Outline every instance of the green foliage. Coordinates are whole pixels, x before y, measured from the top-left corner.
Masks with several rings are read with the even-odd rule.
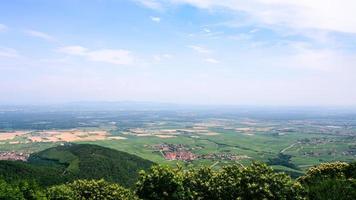
[[[349,163],[347,167],[346,167],[344,172],[346,177],[347,177],[351,178],[356,179],[356,160],[355,162]]]
[[[216,200],[235,199],[242,200],[277,199],[294,200],[305,199],[322,200],[326,199],[333,200],[351,200],[356,199],[356,162],[352,163],[337,162],[333,163],[326,163],[309,169],[305,175],[294,181],[287,174],[278,173],[266,164],[255,162],[248,166],[234,164],[224,166],[216,170],[209,167],[191,168],[160,166],[153,166],[148,172],[142,171],[138,174],[138,169],[147,169],[151,166],[152,162],[140,158],[129,154],[94,145],[68,145],[49,149],[33,155],[28,163],[22,162],[0,161],[0,200],[40,200],[51,199],[55,200],[90,199],[136,200],[140,198],[147,200]],[[120,183],[124,186],[132,186],[137,179],[135,194],[130,190],[115,183]],[[43,186],[52,186],[45,190]],[[283,156],[284,161],[289,159]],[[107,182],[101,178],[107,178]]]
[[[0,161],[0,177],[2,177],[9,182],[15,182],[19,180],[35,180],[43,186],[48,186],[60,184],[73,181],[79,179],[99,179],[103,178],[111,182],[119,183],[125,186],[132,186],[137,181],[139,169],[148,169],[154,163],[131,154],[95,145],[81,144],[72,144],[70,145],[60,146],[48,149],[31,155],[28,162],[10,161]]]
[[[270,159],[272,158],[270,158],[268,162],[267,163],[267,164],[272,165],[279,165],[291,168],[292,169],[298,169],[298,167],[294,164],[290,162],[292,157],[293,156],[282,154],[284,153],[279,153],[277,157],[275,158]]]
[[[203,199],[207,199],[211,198],[215,196],[214,191],[215,186],[216,186],[215,182],[216,178],[219,173],[215,171],[208,167],[203,167],[196,169],[192,169],[186,173],[184,183],[185,186],[189,195],[189,199],[193,199],[198,198]]]
[[[99,180],[78,180],[73,182],[69,184],[56,186],[49,188],[47,192],[47,196],[49,200],[69,200],[73,199],[84,200],[92,200],[96,199],[105,200],[133,200],[138,199],[131,191],[122,187],[117,184],[110,183],[105,181],[103,179]]]
[[[301,195],[303,190],[299,184],[293,182],[291,178],[287,175],[282,173],[276,173],[269,167],[265,164],[259,163],[254,163],[247,167],[240,167],[237,165],[235,165],[224,167],[217,177],[217,184],[215,188],[219,188],[215,193],[220,194],[215,198],[220,199],[302,199]],[[222,187],[222,192],[218,191]]]
[[[287,175],[279,173],[275,173],[272,169],[265,164],[258,163],[254,163],[246,168],[239,165],[233,165],[225,167],[217,171],[205,167],[198,169],[184,170],[180,167],[173,169],[174,168],[155,166],[148,173],[142,172],[137,185],[137,193],[140,198],[147,199],[170,199],[174,200],[183,199],[214,199],[218,200],[231,199],[303,199],[302,194],[303,190],[300,184],[293,182],[291,178]]]
[[[306,189],[309,199],[322,200],[326,199],[333,200],[352,200],[356,198],[356,170],[355,163],[349,163],[351,164],[340,162],[336,162],[332,163],[325,163],[315,167],[310,168],[305,175],[299,178],[298,181],[303,184]]]
[[[134,184],[138,177],[138,171],[142,169],[148,169],[152,164],[152,162],[130,154],[107,148],[101,146],[85,144],[72,144],[70,145],[60,146],[40,152],[31,156],[30,160],[50,160],[64,164],[68,167],[64,170],[64,176],[68,177],[69,181],[77,179],[99,179],[103,178],[106,180],[119,183],[125,186],[130,186]]]
[[[326,178],[328,179],[320,180],[318,183],[305,185],[309,199],[318,200],[354,200],[356,197],[356,180],[354,179],[332,178]]]
[[[65,169],[63,166],[53,165],[52,166],[48,165],[39,165],[26,162],[16,161],[0,161],[0,175],[5,181],[10,182],[18,182],[22,180],[35,180],[43,186],[52,185],[67,182],[67,178],[61,175]]]
[[[309,183],[318,182],[323,179],[330,178],[336,178],[343,177],[346,169],[349,165],[347,163],[341,162],[335,162],[333,163],[325,163],[321,164],[318,166],[309,168],[305,175],[299,178],[299,181],[305,184]]]
[[[3,200],[46,200],[45,195],[42,189],[34,182],[21,181],[17,183],[10,184],[1,179],[0,180],[0,199]]]
[[[23,195],[23,197],[27,200],[42,200],[46,199],[45,196],[44,192],[43,192],[41,187],[37,185],[37,183],[33,181],[21,181],[18,183],[18,187],[20,191]]]
[[[180,168],[171,168],[167,166],[153,166],[149,173],[141,172],[140,174],[140,178],[136,186],[137,188],[137,193],[139,197],[146,199],[159,199],[166,200],[183,199],[187,199],[184,184],[183,186],[184,179],[186,179],[184,171]]]
[[[75,198],[75,194],[73,190],[67,185],[63,185],[65,184],[61,185],[53,186],[47,189],[47,198],[51,200],[70,200]]]
[[[1,178],[0,181],[0,200],[20,200],[24,199],[24,198],[19,188],[9,184],[3,180]]]

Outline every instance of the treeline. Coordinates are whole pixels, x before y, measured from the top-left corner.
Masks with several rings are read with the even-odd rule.
[[[96,145],[84,144],[67,144],[67,145],[50,148],[43,151],[31,154],[27,162],[13,161],[0,161],[0,178],[3,177],[4,181],[11,182],[15,182],[27,180],[36,181],[40,186],[45,187],[51,186],[73,181],[79,179],[100,179],[102,178],[110,182],[115,182],[128,187],[134,185],[138,179],[138,173],[141,169],[148,170],[152,166],[153,162],[134,155],[108,148]]]
[[[273,169],[262,163],[255,162],[248,166],[237,165],[230,165],[217,170],[206,167],[187,169],[180,167],[173,168],[165,166],[154,166],[146,172],[142,171],[134,189],[127,189],[115,183],[107,182],[103,180],[77,180],[73,182],[44,188],[39,187],[36,183],[24,181],[10,183],[0,180],[0,199],[13,200],[31,199],[56,200],[86,199],[121,200],[197,200],[250,200],[273,199],[296,200],[308,199],[315,200],[352,200],[356,199],[356,162],[352,163],[347,163],[339,162],[322,164],[318,166],[310,168],[305,175],[295,180],[283,173],[275,173]]]

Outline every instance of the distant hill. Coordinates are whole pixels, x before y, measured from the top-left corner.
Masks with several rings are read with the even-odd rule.
[[[140,157],[123,152],[95,145],[83,144],[69,144],[52,148],[33,154],[29,157],[28,162],[12,161],[0,161],[0,176],[9,181],[16,181],[22,179],[33,179],[45,186],[63,183],[77,179],[97,179],[104,178],[106,181],[119,183],[125,186],[132,186],[137,179],[139,170],[148,170],[153,163]]]

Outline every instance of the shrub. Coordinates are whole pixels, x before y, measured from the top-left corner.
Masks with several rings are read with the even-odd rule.
[[[36,182],[32,181],[20,181],[17,185],[25,200],[42,200],[46,199],[45,194],[42,189]]]
[[[143,171],[138,182],[136,192],[139,197],[147,200],[170,199],[174,200],[187,199],[214,199],[218,200],[233,199],[303,199],[303,189],[299,183],[294,183],[289,176],[281,173],[276,173],[269,167],[265,164],[258,163],[254,163],[246,168],[239,165],[233,165],[224,167],[216,172],[210,168],[205,167],[197,169],[184,170],[180,167],[174,168],[155,166],[147,173]]]
[[[289,199],[303,199],[302,195],[303,189],[300,184],[296,183],[287,175],[283,173],[275,173],[272,168],[269,167],[265,164],[255,162],[247,167],[242,167],[238,165],[232,165],[223,168],[216,178],[215,184],[217,184],[214,188],[219,189],[212,194],[217,194],[216,199]]]
[[[35,182],[31,181],[29,182],[24,180],[19,182],[10,184],[1,179],[0,180],[0,200],[42,200],[46,199],[45,195],[43,192],[42,188],[39,187]]]
[[[47,194],[48,199],[59,200],[67,200],[71,199],[86,200],[99,200],[97,199],[104,200],[133,200],[138,199],[131,191],[120,186],[120,185],[107,182],[101,179],[102,180],[78,180],[68,184],[56,186],[52,187],[48,189]]]
[[[175,169],[165,166],[153,166],[148,174],[141,170],[139,180],[136,185],[137,189],[136,192],[138,196],[144,199],[176,200],[181,199],[187,199],[184,185],[183,184],[183,180],[185,179],[183,170],[180,167]]]
[[[23,200],[24,198],[19,188],[9,184],[3,180],[1,178],[0,180],[0,200]]]
[[[73,190],[67,185],[57,185],[59,186],[54,186],[50,187],[47,191],[47,198],[51,200],[71,200],[75,198],[75,194]]]
[[[309,168],[305,175],[301,177],[298,179],[301,183],[306,184],[315,183],[313,182],[318,182],[321,180],[329,178],[337,178],[344,177],[345,173],[346,170],[349,165],[349,164],[342,162],[335,162],[333,163],[323,163],[317,166]]]
[[[351,163],[336,162],[332,163],[325,163],[315,167],[310,168],[305,175],[299,178],[298,180],[305,188],[309,199],[322,200],[326,199],[333,200],[351,200],[355,199],[356,195],[356,181],[355,177],[356,173],[356,163]]]

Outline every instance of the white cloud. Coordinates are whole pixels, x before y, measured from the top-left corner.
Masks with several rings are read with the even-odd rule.
[[[356,63],[356,58],[354,53],[348,53],[343,51],[324,48],[320,49],[321,48],[313,48],[312,46],[305,44],[296,43],[294,44],[290,44],[290,48],[295,52],[285,56],[281,58],[281,63],[290,63],[289,65],[295,68],[314,70],[334,73],[338,71],[344,71],[344,72],[348,71],[353,70]]]
[[[134,0],[134,1],[139,3],[144,6],[152,9],[158,10],[162,9],[162,5],[156,0]]]
[[[252,39],[252,35],[251,34],[241,33],[240,34],[232,35],[228,37],[230,39],[242,41],[246,41]]]
[[[210,53],[211,53],[211,50],[208,49],[204,47],[196,45],[192,45],[188,46],[188,47],[199,53],[205,54]]]
[[[105,49],[101,49],[103,50],[99,50],[88,52],[87,57],[90,59],[88,60],[96,61],[105,62],[118,65],[128,65],[133,63],[133,56],[132,56],[130,51],[125,50]]]
[[[251,30],[248,32],[252,34],[258,32],[260,30],[256,28]]]
[[[81,46],[64,46],[66,47],[62,47],[58,49],[58,51],[66,54],[72,55],[76,55],[85,56],[87,53],[88,51],[89,50]]]
[[[160,55],[154,55],[153,58],[156,62],[160,62],[162,59]]]
[[[217,64],[221,62],[213,58],[207,58],[203,61],[213,64]]]
[[[10,48],[6,48],[0,47],[0,57],[4,57],[11,58],[19,57],[19,56],[18,52],[14,49]]]
[[[66,47],[59,48],[58,51],[69,55],[80,56],[85,58],[90,61],[103,62],[118,65],[128,65],[133,64],[134,60],[134,58],[131,53],[130,51],[119,49],[108,49],[90,50],[81,46],[64,46]]]
[[[159,23],[161,20],[161,18],[159,17],[155,17],[151,16],[150,19],[155,22]]]
[[[2,24],[0,24],[0,32],[4,32],[8,30],[8,27],[6,25]]]
[[[206,33],[211,33],[211,30],[207,28],[205,28],[202,30]]]
[[[158,55],[154,55],[153,58],[156,62],[159,62],[165,59],[169,59],[173,57],[173,55],[169,54],[162,54]]]
[[[55,39],[54,37],[46,33],[34,30],[27,30],[24,32],[30,36],[39,38],[45,40],[50,41],[54,41]]]
[[[168,59],[173,57],[173,55],[169,54],[163,54],[162,56],[163,58],[167,58]]]
[[[315,29],[341,32],[356,33],[356,18],[354,14],[356,9],[356,1],[352,0],[247,0],[176,0],[146,0],[152,4],[169,6],[173,4],[189,4],[204,9],[211,9],[218,8],[240,13],[244,15],[248,16],[249,20],[262,25],[277,26],[287,27],[291,29]],[[153,7],[148,4],[147,7]]]

